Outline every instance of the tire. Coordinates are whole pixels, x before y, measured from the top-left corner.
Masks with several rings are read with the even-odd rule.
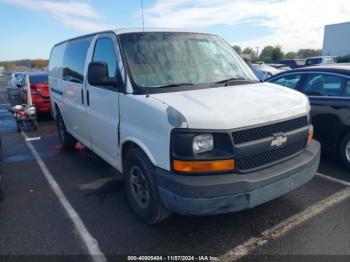
[[[345,136],[342,140],[339,147],[339,153],[340,159],[346,168],[350,170],[350,133],[346,135]]]
[[[4,189],[2,179],[0,174],[0,202],[4,200]]]
[[[67,130],[60,112],[58,111],[57,110],[56,122],[59,139],[61,142],[64,148],[72,148],[75,146],[76,142],[76,140]]]
[[[135,215],[144,222],[150,224],[155,224],[165,219],[172,213],[164,207],[161,201],[154,175],[154,167],[145,154],[138,148],[131,148],[126,154],[124,165],[124,187],[130,205]]]

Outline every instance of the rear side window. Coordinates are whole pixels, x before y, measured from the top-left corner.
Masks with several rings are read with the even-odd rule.
[[[61,78],[62,76],[62,65],[65,48],[66,44],[62,44],[55,46],[52,50],[49,62],[49,67],[50,75],[56,78]]]
[[[63,80],[72,82],[77,83],[83,83],[84,79],[84,71],[85,63],[89,46],[91,42],[91,38],[85,38],[76,40],[67,44],[63,60]]]
[[[283,76],[277,79],[272,79],[274,80],[270,81],[276,84],[284,86],[292,89],[296,89],[300,80],[302,75],[300,74],[293,74],[289,75]]]
[[[93,57],[93,61],[96,62],[103,62],[107,63],[108,67],[108,70],[109,78],[114,78],[116,75],[117,63],[117,59],[114,47],[114,44],[111,38],[101,38],[96,41],[96,43]]]
[[[340,76],[323,74],[310,74],[307,78],[305,82],[305,84],[304,93],[308,95],[319,96],[341,96],[342,92],[342,85],[344,78]]]

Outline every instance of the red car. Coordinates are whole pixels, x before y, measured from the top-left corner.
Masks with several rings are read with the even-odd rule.
[[[31,90],[32,100],[34,106],[35,106],[38,113],[49,113],[51,112],[51,108],[50,95],[48,84],[48,73],[46,72],[32,72],[28,73]],[[23,103],[27,103],[27,92],[24,87],[24,82],[20,92]]]

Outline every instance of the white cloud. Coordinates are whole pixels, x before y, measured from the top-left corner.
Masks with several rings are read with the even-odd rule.
[[[100,23],[100,21],[103,17],[94,11],[91,5],[88,1],[63,1],[41,0],[0,0],[0,2],[18,6],[24,8],[35,11],[47,12],[60,22],[65,25],[72,28],[82,31],[89,32],[103,30],[112,28],[112,26],[107,24]]]
[[[350,21],[350,6],[348,0],[337,0],[335,1],[323,0],[314,1],[310,0],[201,0],[175,0],[171,1],[163,0],[158,0],[153,6],[145,10],[146,26],[180,28],[192,28],[201,29],[215,25],[224,25],[229,26],[248,22],[255,25],[263,26],[269,29],[272,33],[263,37],[253,38],[252,40],[240,42],[234,39],[228,39],[243,46],[258,46],[262,47],[268,44],[276,45],[280,44],[285,51],[296,50],[300,48],[322,48],[323,32],[325,24],[329,24]]]

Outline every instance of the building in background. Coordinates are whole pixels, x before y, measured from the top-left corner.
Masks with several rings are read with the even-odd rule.
[[[325,27],[323,47],[323,52],[321,53],[325,56],[333,56],[340,57],[350,55],[350,22],[349,22],[344,23],[327,25]]]

